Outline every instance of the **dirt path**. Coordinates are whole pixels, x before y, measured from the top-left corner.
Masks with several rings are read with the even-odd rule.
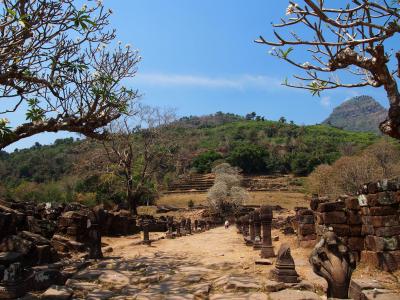
[[[256,265],[255,261],[259,259],[259,252],[245,245],[242,236],[236,233],[236,229],[232,227],[226,229],[220,227],[205,232],[173,239],[160,239],[152,243],[151,247],[140,244],[141,235],[117,238],[104,238],[104,242],[111,246],[114,250],[105,259],[79,274],[67,285],[75,290],[75,297],[85,299],[213,299],[267,299],[267,295],[275,288],[273,283],[268,280],[268,275],[273,266]],[[282,241],[292,243],[294,257],[298,265],[297,270],[300,275],[308,280],[301,283],[308,289],[319,288],[324,285],[323,280],[313,274],[307,262],[307,257],[309,250],[295,249],[294,236],[290,238],[280,235],[280,241],[274,242],[276,253]],[[152,233],[150,238],[157,239],[164,235]],[[273,230],[273,235],[279,235],[278,231]]]

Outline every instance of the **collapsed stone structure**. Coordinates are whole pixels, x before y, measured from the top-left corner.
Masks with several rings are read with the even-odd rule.
[[[303,248],[312,247],[316,244],[317,237],[316,233],[314,212],[310,209],[304,208],[296,208],[296,218],[297,236],[298,246]]]
[[[400,178],[391,180],[385,180],[369,183],[362,186],[357,196],[350,196],[346,195],[339,197],[336,201],[332,202],[325,198],[314,198],[311,203],[311,207],[314,212],[316,220],[315,231],[319,240],[327,231],[332,230],[349,249],[354,257],[356,261],[360,261],[377,268],[386,271],[394,271],[400,269],[400,221],[399,217],[400,201]]]

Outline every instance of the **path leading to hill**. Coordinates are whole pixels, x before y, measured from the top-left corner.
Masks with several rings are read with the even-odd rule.
[[[242,238],[233,227],[226,230],[222,227],[201,233],[170,240],[162,239],[157,241],[150,247],[138,244],[140,240],[140,235],[118,238],[105,238],[104,241],[114,249],[110,256],[81,272],[68,282],[67,286],[74,288],[76,298],[91,299],[197,299],[268,299],[268,295],[275,290],[280,290],[282,286],[268,280],[268,273],[274,266],[263,266],[255,265],[255,260],[259,258],[259,252],[255,251],[250,247],[245,246]],[[297,265],[297,270],[302,277],[308,279],[299,285],[304,289],[312,289],[316,286],[324,285],[324,281],[312,273],[307,261],[308,250],[292,248]],[[292,244],[293,236],[289,239],[281,234],[279,242],[274,242],[277,251],[281,241],[288,241]],[[293,293],[303,293],[299,291],[289,291]],[[311,295],[313,299],[320,299],[314,295]],[[160,235],[152,234],[153,238]],[[279,233],[274,230],[273,235]]]

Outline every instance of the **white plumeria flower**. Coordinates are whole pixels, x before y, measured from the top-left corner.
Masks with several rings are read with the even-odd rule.
[[[128,49],[132,47],[130,46],[132,45],[128,44],[124,47]]]
[[[308,62],[306,62],[301,65],[304,67],[309,67],[310,65],[310,63]]]
[[[286,10],[286,15],[290,15],[294,13],[295,11],[296,6],[297,8],[297,4],[289,4],[289,5]]]

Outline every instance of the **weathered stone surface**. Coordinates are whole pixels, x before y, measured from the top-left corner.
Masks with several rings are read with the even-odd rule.
[[[376,206],[374,207],[365,207],[361,208],[361,213],[362,211],[363,215],[379,216],[394,215],[392,214],[398,210],[398,208],[397,207],[391,206]]]
[[[364,238],[360,237],[350,237],[348,240],[347,244],[350,249],[351,250],[355,250],[359,251],[364,250]]]
[[[375,251],[378,252],[386,250],[396,250],[400,249],[400,235],[395,236],[391,237],[382,237],[370,235],[369,235],[365,237],[365,246],[367,250]]]
[[[279,282],[272,280],[267,280],[265,283],[265,290],[268,292],[277,292],[286,288],[286,287],[285,283],[281,282]]]
[[[228,291],[230,290],[246,292],[251,291],[256,291],[261,289],[261,286],[254,278],[250,277],[242,277],[230,276],[228,280],[224,287],[224,289]]]
[[[361,252],[361,262],[374,266],[379,269],[392,272],[398,270],[400,267],[400,250],[380,252],[370,251],[365,250]]]
[[[295,290],[286,289],[281,291],[272,293],[269,294],[269,299],[272,300],[321,300],[321,298],[315,293],[309,291],[305,291]]]
[[[346,215],[344,211],[332,211],[330,212],[322,213],[322,219],[325,224],[342,224],[347,223],[347,220]]]
[[[397,201],[393,194],[389,192],[379,192],[381,193],[374,194],[370,194],[366,196],[367,198],[367,203],[369,207],[375,206],[388,205],[395,204]]]
[[[400,235],[400,226],[393,226],[389,227],[380,227],[374,228],[374,234],[378,236],[385,237],[390,237],[398,235]]]
[[[230,293],[226,293],[222,294],[215,294],[210,296],[209,300],[257,300],[268,300],[268,296],[266,294],[262,293],[244,293],[240,294],[234,293],[236,294]],[[289,299],[284,299],[287,300]]]
[[[358,211],[348,211],[346,216],[347,220],[347,223],[351,225],[361,225],[362,223],[362,218]]]
[[[343,202],[329,202],[325,203],[321,203],[318,207],[318,212],[325,212],[340,211],[344,209],[345,207],[345,203]]]
[[[99,282],[107,284],[111,284],[117,286],[125,286],[129,284],[131,282],[130,281],[129,277],[125,275],[120,272],[115,271],[111,270],[106,270],[108,271],[103,272],[101,276],[98,278]]]
[[[53,285],[42,294],[40,299],[53,300],[67,300],[71,299],[73,293],[72,289],[62,286]]]
[[[355,210],[359,210],[360,208],[358,200],[356,197],[346,197],[344,201],[347,209]]]
[[[346,224],[331,224],[328,226],[333,228],[333,232],[337,235],[343,237],[341,236],[346,236],[346,237],[350,235],[350,226]]]
[[[107,290],[98,289],[94,290],[89,293],[88,292],[87,299],[90,300],[102,300],[109,299],[115,295],[115,292],[114,292]]]
[[[389,290],[383,289],[373,289],[371,290],[366,290],[361,293],[361,300],[400,300],[400,294],[394,292]]]
[[[371,225],[374,227],[396,226],[400,224],[399,216],[397,215],[388,215],[386,216],[363,216],[362,218],[363,224],[367,225]]]
[[[80,281],[71,279],[68,279],[65,285],[75,290],[90,291],[100,288],[98,284],[84,281]]]
[[[314,234],[315,232],[315,225],[313,224],[299,224],[298,233],[302,235],[307,235]]]
[[[363,290],[367,290],[376,288],[379,289],[383,288],[383,287],[380,283],[375,280],[369,279],[354,279],[350,281],[349,296],[352,299],[357,300],[361,300],[361,294]]]

